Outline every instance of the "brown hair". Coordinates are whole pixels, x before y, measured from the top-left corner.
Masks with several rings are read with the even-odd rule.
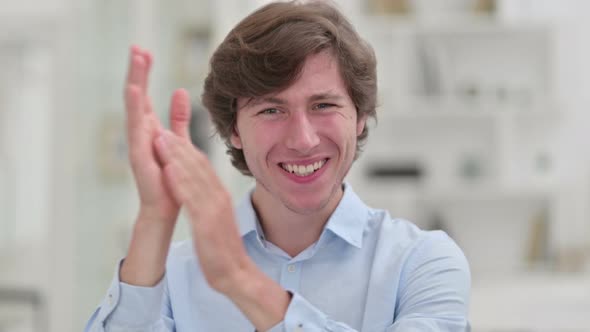
[[[241,21],[227,36],[214,53],[210,62],[210,70],[205,80],[202,101],[209,112],[217,131],[224,140],[233,165],[244,174],[251,175],[241,149],[236,149],[231,145],[230,138],[235,128],[237,116],[237,97],[253,98],[262,96],[288,88],[297,78],[307,57],[324,50],[329,50],[337,58],[342,75],[350,96],[356,107],[358,117],[375,117],[377,87],[376,80],[376,62],[373,50],[357,33],[351,24],[334,6],[324,1],[314,1],[306,2],[291,1],[272,3],[262,7]],[[358,137],[356,159],[368,135],[367,124]]]

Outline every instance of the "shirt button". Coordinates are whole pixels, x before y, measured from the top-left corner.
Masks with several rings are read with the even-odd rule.
[[[113,298],[112,294],[109,294],[108,297],[108,301],[107,299],[109,306],[112,306],[113,304]]]
[[[288,272],[295,272],[296,268],[295,265],[289,265],[287,268]]]
[[[303,326],[304,325],[300,324],[295,328],[295,332],[303,332]]]

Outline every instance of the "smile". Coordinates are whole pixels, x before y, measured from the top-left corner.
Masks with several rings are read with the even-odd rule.
[[[292,164],[278,163],[284,170],[297,176],[302,177],[308,176],[313,173],[314,173],[323,167],[328,159],[324,159],[311,164],[303,165]]]

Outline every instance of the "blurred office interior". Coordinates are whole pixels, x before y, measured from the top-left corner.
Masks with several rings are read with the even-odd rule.
[[[393,216],[409,219],[425,229],[445,229],[464,250],[471,264],[473,283],[469,320],[475,332],[524,331],[590,331],[590,98],[590,2],[579,0],[342,0],[336,2],[377,52],[380,88],[378,122],[373,122],[368,142],[347,179],[371,206],[388,209]],[[46,331],[63,332],[80,331],[109,286],[116,263],[125,253],[137,207],[136,192],[127,163],[122,92],[130,44],[136,43],[153,51],[155,64],[150,84],[156,110],[165,121],[169,97],[176,87],[187,87],[194,101],[193,142],[207,152],[223,180],[236,199],[252,187],[252,182],[233,169],[218,138],[211,138],[212,131],[199,97],[209,54],[234,24],[246,14],[267,0],[0,0],[0,332]],[[180,220],[175,239],[188,238],[186,220]]]

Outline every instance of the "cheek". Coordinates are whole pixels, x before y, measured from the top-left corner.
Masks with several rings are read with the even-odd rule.
[[[357,136],[356,133],[357,128],[356,123],[357,122],[352,120],[354,119],[339,116],[335,117],[329,117],[322,121],[318,124],[318,128],[322,128],[321,131],[325,136],[330,138],[334,142],[339,145],[346,145],[351,144],[355,145]]]
[[[247,135],[242,135],[242,142],[244,146],[244,154],[249,155],[266,154],[271,147],[278,142],[281,138],[281,134],[282,130],[278,126],[264,125],[252,125],[249,129]]]

